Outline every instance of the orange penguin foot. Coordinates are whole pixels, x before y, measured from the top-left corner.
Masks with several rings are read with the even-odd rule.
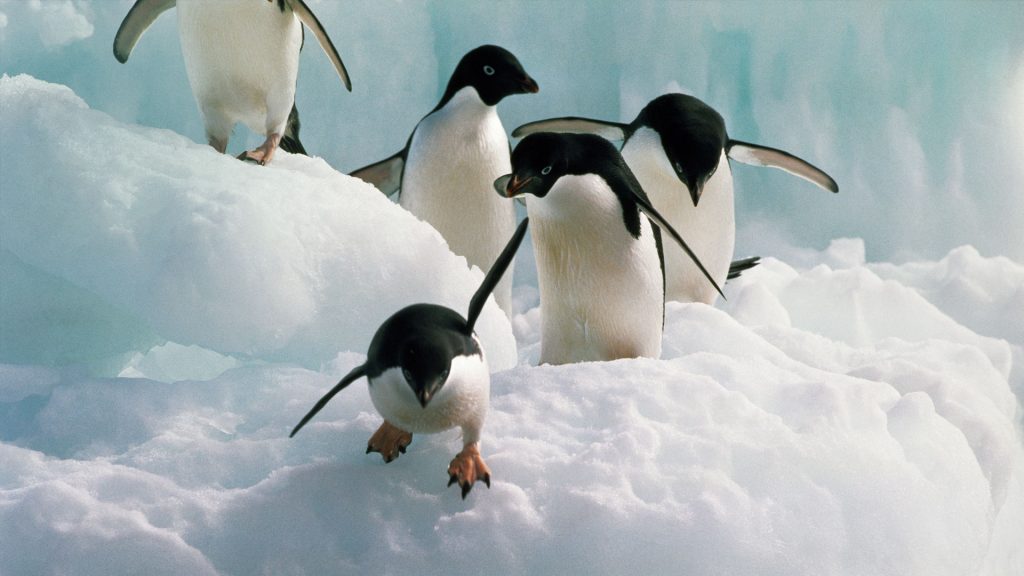
[[[488,488],[490,488],[490,471],[482,458],[477,443],[466,445],[463,449],[450,463],[448,471],[450,477],[449,486],[457,482],[461,489],[461,495],[464,500],[475,482],[479,480],[483,481]]]
[[[269,163],[277,149],[281,139],[280,134],[270,134],[264,143],[254,150],[244,152],[237,157],[241,160],[254,162],[260,165],[265,165]]]
[[[375,433],[371,437],[368,442],[366,453],[377,452],[381,454],[385,462],[388,463],[396,459],[401,453],[405,453],[407,446],[412,442],[412,434],[396,427],[385,420]]]

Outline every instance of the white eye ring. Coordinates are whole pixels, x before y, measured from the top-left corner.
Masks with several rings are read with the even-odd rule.
[[[407,369],[403,369],[403,376],[406,380],[408,382],[412,382],[413,380],[412,372]]]
[[[483,70],[485,74],[489,76],[493,76],[495,73],[495,69],[489,65],[484,65]]]
[[[553,167],[549,165],[542,169],[541,172],[542,175],[547,175],[551,172],[552,168]]]
[[[684,170],[679,162],[675,162],[674,165],[674,167],[677,173],[680,173]]]

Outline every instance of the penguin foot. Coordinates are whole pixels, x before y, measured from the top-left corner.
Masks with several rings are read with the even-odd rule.
[[[255,162],[260,165],[265,165],[269,163],[277,149],[281,139],[281,135],[277,134],[269,134],[264,143],[254,150],[244,152],[237,157],[239,160]]]
[[[464,500],[477,480],[482,480],[489,489],[490,487],[490,471],[483,460],[477,443],[467,444],[463,449],[451,462],[448,469],[450,477],[448,486],[458,483],[461,489],[461,495]]]
[[[371,437],[368,442],[366,453],[377,452],[381,454],[385,462],[388,463],[394,460],[401,454],[405,454],[407,446],[412,442],[412,434],[396,427],[385,420],[375,433]]]

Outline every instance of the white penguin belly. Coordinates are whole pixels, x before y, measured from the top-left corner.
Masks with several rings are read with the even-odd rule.
[[[235,122],[242,122],[256,133],[282,132],[293,103],[302,35],[301,24],[288,7],[283,13],[276,2],[245,0],[178,0],[176,7],[181,45],[187,72],[194,95],[204,117],[208,133],[226,138]]]
[[[541,297],[541,363],[557,364],[639,357],[660,358],[663,321],[662,274],[652,227],[647,218],[642,216],[640,239],[633,238],[624,227],[621,207],[614,196],[596,201],[575,189],[569,202],[562,202],[558,210],[547,209],[553,200],[528,198],[528,203]],[[557,194],[562,186],[589,187],[606,187],[598,175],[564,177],[549,191],[549,196]]]
[[[688,244],[720,287],[725,284],[734,251],[735,237],[734,193],[730,166],[724,150],[715,172],[705,185],[698,206],[694,206],[688,190],[676,176],[661,146],[660,137],[653,130],[642,128],[635,133],[622,151],[623,156],[656,209],[664,216]],[[689,256],[665,233],[664,244],[666,279],[666,299],[684,302],[714,303],[719,294]]]
[[[461,89],[441,110],[425,117],[416,129],[409,147],[400,194],[400,205],[431,225],[444,237],[453,252],[465,257],[469,263],[487,272],[515,230],[515,212],[514,203],[497,195],[492,187],[495,179],[511,171],[509,146],[506,134],[494,107],[483,104],[473,87]],[[508,315],[511,311],[511,274],[506,274],[493,292],[498,304]]]
[[[437,433],[457,426],[462,428],[464,443],[478,442],[480,434],[489,404],[489,370],[485,359],[481,356],[458,356],[452,359],[448,380],[426,406],[422,407],[402,374],[401,368],[391,368],[372,380],[369,387],[371,399],[378,412],[389,422],[401,429],[413,433]]]

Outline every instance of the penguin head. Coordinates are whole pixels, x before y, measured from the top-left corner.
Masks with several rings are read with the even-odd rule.
[[[698,99],[684,94],[667,94],[650,101],[633,123],[634,127],[646,126],[658,133],[669,169],[687,189],[695,206],[697,206],[705,184],[715,172],[727,140],[724,120],[715,110]]]
[[[499,195],[510,198],[528,194],[541,198],[545,197],[559,178],[570,173],[571,164],[566,135],[553,133],[535,133],[524,138],[514,150],[511,157],[512,173],[498,178],[493,185]]]
[[[634,236],[639,234],[640,220],[636,199],[629,185],[619,186],[629,178],[639,191],[639,186],[614,145],[606,139],[592,134],[554,133],[535,133],[524,138],[513,151],[511,160],[512,172],[495,180],[494,187],[499,195],[510,198],[529,194],[539,201],[530,203],[531,213],[543,218],[556,220],[590,218],[599,213],[621,213],[627,229]]]
[[[609,170],[627,169],[615,147],[608,140],[591,134],[557,133],[540,133],[529,134],[516,147],[511,156],[512,173],[498,178],[494,184],[497,194],[510,198],[526,194],[542,198],[547,195],[562,176],[573,175],[595,174],[602,175]]]
[[[489,106],[497,105],[505,96],[524,93],[537,93],[539,89],[538,84],[526,72],[516,57],[506,49],[492,45],[484,45],[470,51],[462,58],[452,75],[442,101],[444,102],[461,89],[468,86],[475,88],[482,101]]]
[[[422,407],[426,407],[442,388],[446,382],[450,372],[452,356],[445,346],[431,339],[419,338],[408,341],[400,353],[399,360],[403,376]]]

